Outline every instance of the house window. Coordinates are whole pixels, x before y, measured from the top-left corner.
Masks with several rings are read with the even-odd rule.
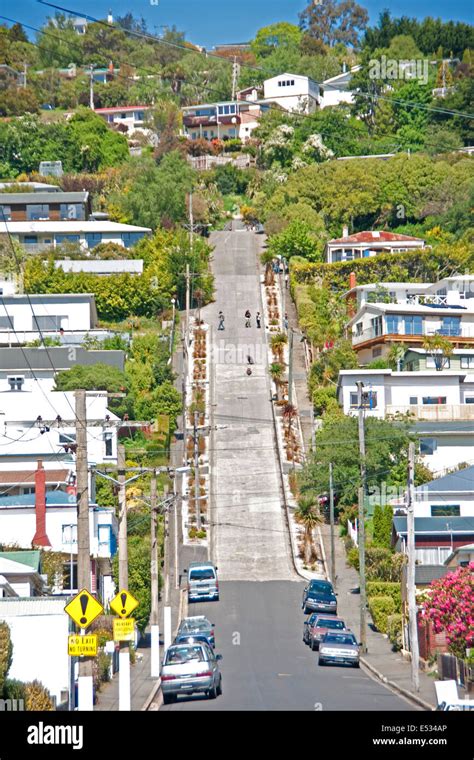
[[[144,237],[144,233],[138,233],[134,232],[132,233],[122,233],[122,238],[124,246],[127,248],[136,244]]]
[[[434,438],[420,438],[420,455],[432,455],[436,452],[437,448],[437,440]]]
[[[14,329],[14,318],[9,316],[4,316],[0,317],[0,329]]]
[[[445,504],[441,505],[431,505],[431,517],[460,516],[460,505],[454,505]]]
[[[380,357],[382,354],[382,349],[381,347],[377,347],[372,350],[372,357],[375,358]]]
[[[410,396],[409,400],[409,404],[412,405],[417,405],[418,403],[418,397],[412,396]]]
[[[80,241],[80,235],[76,234],[56,234],[55,236],[56,244],[58,245],[65,241],[74,242],[72,243],[76,242],[79,243]]]
[[[461,333],[461,317],[444,317],[442,320],[442,326],[437,332],[442,335],[447,336],[459,336]]]
[[[85,238],[88,248],[91,249],[95,247],[97,245],[102,243],[102,234],[97,232],[93,232],[95,233],[87,233],[85,234]]]
[[[386,318],[387,328],[387,332],[390,334],[398,334],[399,330],[399,315],[388,314]]]
[[[368,392],[362,393],[362,409],[377,409],[377,392],[370,391]],[[358,393],[351,392],[350,397],[350,408],[354,409],[359,408],[358,397]]]
[[[22,376],[8,376],[7,379],[11,391],[21,391],[23,387],[25,378]]]
[[[61,220],[83,220],[84,218],[83,208],[82,204],[74,203],[70,203],[68,204],[60,204],[60,216]]]
[[[372,328],[372,333],[373,337],[376,337],[382,335],[383,331],[382,320],[382,318],[383,317],[379,316],[371,320]]]
[[[65,545],[72,546],[77,545],[77,525],[71,525],[62,525],[62,544]]]
[[[11,221],[11,207],[7,205],[0,205],[0,214],[1,220],[6,221]]]
[[[465,403],[468,404],[474,404],[474,396],[472,397],[466,397],[465,399]]]
[[[98,539],[99,547],[105,548],[110,552],[111,538],[111,529],[109,525],[98,525]]]
[[[108,457],[112,457],[113,455],[113,434],[111,433],[105,433],[104,435],[105,449],[105,456]]]
[[[423,397],[422,400],[422,404],[425,405],[445,405],[447,401],[447,397],[443,397],[429,396],[427,397]]]
[[[467,369],[474,368],[474,356],[462,356],[461,358],[460,365],[462,369]]]
[[[435,357],[431,356],[426,356],[426,369],[437,369]],[[442,364],[443,369],[450,369],[450,361],[449,357],[446,357],[439,354],[439,361],[440,366]]]
[[[49,219],[49,204],[28,204],[27,207],[27,220],[30,221]]]
[[[35,245],[38,243],[38,239],[37,235],[25,235],[23,239],[23,243],[26,245]]]
[[[416,315],[412,315],[410,316],[404,316],[404,329],[406,335],[423,335],[423,317]]]
[[[78,582],[77,561],[73,560],[73,562],[67,561],[63,566],[63,590],[74,590],[78,588]],[[72,570],[72,578],[71,575],[71,568]]]
[[[44,331],[57,331],[61,329],[63,320],[67,319],[67,315],[55,315],[39,316],[33,315],[33,330]]]
[[[356,331],[355,332],[356,336],[361,336],[363,331],[363,323],[361,322],[355,324]]]
[[[59,436],[59,444],[61,445],[75,443],[76,441],[76,434],[70,434],[60,433]]]

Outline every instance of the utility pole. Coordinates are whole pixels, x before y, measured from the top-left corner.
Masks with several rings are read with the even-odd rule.
[[[77,501],[77,530],[78,550],[77,565],[79,590],[86,589],[91,592],[90,530],[89,521],[89,498],[88,475],[86,390],[75,390],[76,441],[77,446],[76,455]],[[93,710],[93,687],[92,658],[82,656],[79,661],[78,696],[78,711],[84,711]],[[86,633],[86,629],[81,629],[81,636]]]
[[[408,467],[407,510],[407,549],[408,557],[407,580],[407,591],[409,615],[409,632],[411,659],[411,672],[413,691],[419,692],[419,651],[417,621],[416,590],[415,579],[415,529],[414,506],[414,481],[415,459],[415,445],[412,441],[409,445]]]
[[[91,110],[94,111],[94,82],[93,73],[94,67],[92,64],[90,67],[90,76],[89,97],[89,105]]]
[[[359,446],[360,464],[361,482],[365,499],[366,489],[366,459],[365,436],[364,411],[363,406],[363,390],[364,384],[360,381],[356,383],[358,392],[358,426]]]
[[[366,626],[366,584],[365,561],[365,529],[364,498],[365,496],[363,488],[358,488],[358,537],[359,559],[360,591],[360,640],[362,653],[367,653]]]
[[[170,541],[169,518],[169,505],[166,505],[164,511],[164,651],[166,652],[172,642],[171,629],[172,631],[171,618],[170,589]]]
[[[119,493],[119,533],[118,537],[119,571],[119,590],[128,590],[128,554],[127,531],[127,517],[126,494],[125,489],[126,485],[125,468],[125,447],[122,445],[118,445],[118,471]],[[130,653],[129,642],[120,642],[119,661],[119,711],[131,711],[130,671]]]
[[[189,351],[190,341],[189,329],[190,323],[190,268],[189,263],[186,266],[186,310],[185,331],[186,351]],[[192,238],[191,236],[190,245],[192,245],[191,241]]]
[[[198,418],[199,412],[195,410],[194,415],[194,467],[195,489],[195,500],[196,516],[197,520],[196,525],[198,531],[200,531],[202,526],[201,521],[200,498],[199,473],[199,445],[198,422]]]
[[[151,678],[158,678],[160,674],[159,628],[159,562],[158,549],[159,543],[157,533],[157,486],[156,469],[152,474],[150,490],[151,514],[151,615],[150,619],[151,631]]]
[[[235,55],[233,60],[232,81],[232,100],[235,101],[236,97],[238,84],[238,80],[240,73],[240,66]]]
[[[288,386],[288,404],[292,406],[292,397],[293,375],[293,346],[294,332],[292,328],[290,328],[289,343],[289,363]]]
[[[25,61],[24,63],[23,76],[23,88],[26,89],[27,85],[27,71],[28,65]]]
[[[336,584],[335,555],[335,546],[334,523],[334,501],[333,478],[333,467],[332,463],[329,463],[329,481],[330,503],[330,533],[331,555],[331,579],[334,587]]]

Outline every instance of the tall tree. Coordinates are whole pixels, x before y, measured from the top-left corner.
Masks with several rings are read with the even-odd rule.
[[[368,14],[365,8],[359,5],[353,0],[342,0],[338,2],[334,0],[324,0],[317,4],[311,2],[300,15],[300,26],[304,32],[320,40],[327,45],[332,47],[338,43],[348,44],[356,47],[359,42],[359,35],[366,27],[368,20]]]
[[[252,41],[251,46],[252,51],[257,59],[265,58],[278,48],[292,48],[297,49],[301,43],[302,33],[300,29],[296,26],[287,22],[279,22],[259,29],[254,40]]]

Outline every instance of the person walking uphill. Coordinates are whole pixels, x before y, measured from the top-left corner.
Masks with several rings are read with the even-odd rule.
[[[221,310],[218,315],[218,320],[219,322],[218,326],[218,330],[225,330],[224,323],[225,318],[223,313]]]
[[[252,327],[251,326],[251,314],[249,310],[247,308],[247,311],[245,313],[245,320],[246,318],[245,326],[248,328]]]
[[[261,317],[260,312],[257,312],[256,317],[256,324],[257,328],[261,328]]]

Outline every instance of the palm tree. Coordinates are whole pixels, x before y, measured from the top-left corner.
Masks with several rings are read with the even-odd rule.
[[[319,508],[314,502],[314,498],[310,496],[300,496],[297,509],[295,511],[295,519],[304,526],[304,561],[305,565],[310,565],[314,549],[313,532],[317,525],[321,524],[321,517],[319,512]]]
[[[280,363],[283,363],[283,347],[287,344],[288,340],[288,336],[283,333],[278,333],[273,335],[271,339],[271,345],[273,353],[277,356]]]
[[[277,402],[279,399],[279,392],[281,385],[284,372],[284,365],[275,362],[270,365],[269,370],[271,376],[276,386],[277,398]]]
[[[429,355],[433,358],[435,365],[437,371],[441,371],[449,364],[449,360],[453,352],[453,345],[446,336],[438,334],[424,337],[423,347]]]

